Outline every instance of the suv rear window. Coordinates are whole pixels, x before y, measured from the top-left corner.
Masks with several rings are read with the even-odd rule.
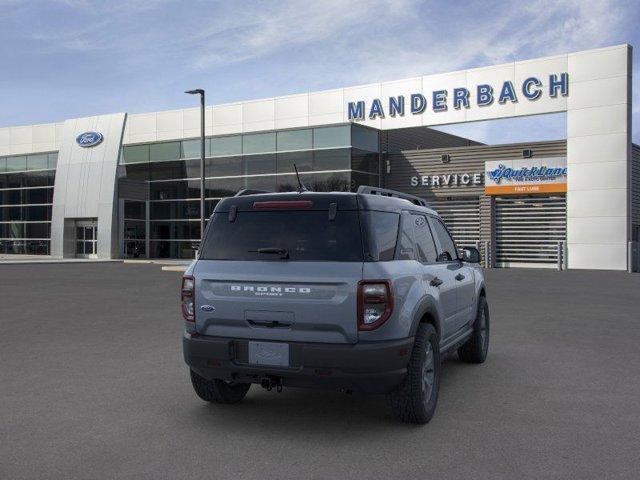
[[[225,212],[215,213],[203,245],[200,258],[206,260],[272,260],[281,261],[286,255],[288,261],[363,261],[363,253],[362,238],[357,211],[338,211],[334,220],[329,221],[327,211],[309,210],[287,210],[285,211],[264,211],[252,212],[240,211],[233,222],[229,222],[229,214]]]
[[[207,233],[200,256],[204,260],[280,260],[285,259],[291,261],[393,261],[398,234],[399,214],[387,212],[369,211],[347,211],[338,211],[334,220],[330,221],[326,210],[288,210],[284,211],[240,211],[234,221],[230,223],[228,212],[214,213],[211,227]]]

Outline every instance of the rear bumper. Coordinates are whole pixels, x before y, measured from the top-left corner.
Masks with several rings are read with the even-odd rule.
[[[386,393],[398,385],[404,378],[414,339],[410,338],[392,341],[351,344],[333,344],[290,342],[290,367],[254,365],[248,363],[248,340],[197,335],[191,335],[185,331],[183,338],[184,358],[189,367],[204,378],[231,380],[244,383],[260,383],[264,377],[278,377],[284,386],[341,389],[370,393]]]

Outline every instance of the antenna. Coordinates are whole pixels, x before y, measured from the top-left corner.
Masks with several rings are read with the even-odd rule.
[[[298,183],[299,183],[299,187],[298,192],[300,193],[308,191],[301,179],[299,175],[299,173],[296,164],[294,163],[293,165],[294,167]]]

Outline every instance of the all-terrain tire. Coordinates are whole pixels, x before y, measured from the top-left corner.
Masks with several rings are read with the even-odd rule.
[[[424,424],[430,421],[435,412],[439,392],[441,368],[438,336],[434,327],[426,323],[421,323],[418,328],[413,348],[407,369],[407,374],[402,384],[387,395],[387,402],[393,416],[398,420],[409,423]]]
[[[223,404],[236,404],[243,400],[252,384],[238,383],[228,383],[222,380],[207,380],[191,370],[190,373],[192,385],[197,395],[203,400],[214,403]]]
[[[466,343],[458,349],[458,355],[461,360],[468,363],[482,364],[485,361],[488,353],[490,324],[489,319],[489,308],[485,297],[481,296],[479,300],[477,313],[473,328],[473,333]]]

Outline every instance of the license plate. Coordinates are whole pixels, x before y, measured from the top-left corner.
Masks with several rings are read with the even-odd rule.
[[[289,366],[289,345],[285,343],[259,342],[250,341],[248,344],[249,362],[251,364],[260,365],[283,366]]]

